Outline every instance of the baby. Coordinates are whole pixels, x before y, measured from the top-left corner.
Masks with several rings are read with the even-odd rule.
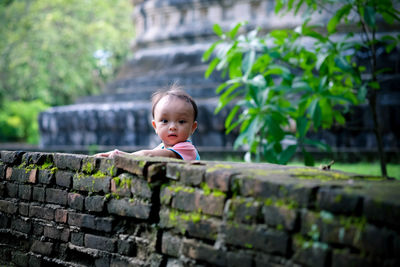
[[[151,150],[142,150],[132,153],[132,155],[145,156],[156,156],[176,158],[186,160],[200,160],[200,157],[194,145],[188,140],[197,128],[197,115],[198,111],[197,106],[192,97],[180,89],[176,86],[172,86],[168,91],[159,91],[152,95],[152,117],[153,115],[152,125],[156,133],[162,141],[160,145]],[[95,156],[106,157],[112,157],[115,155],[129,154],[116,149],[109,152],[96,154]]]

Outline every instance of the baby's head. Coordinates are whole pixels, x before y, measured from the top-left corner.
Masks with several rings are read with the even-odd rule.
[[[193,133],[197,127],[197,116],[198,110],[195,102],[192,97],[178,87],[173,85],[168,91],[159,91],[152,95],[152,113],[153,119],[152,124],[156,132],[161,139],[166,147],[170,147],[180,142],[186,141]]]

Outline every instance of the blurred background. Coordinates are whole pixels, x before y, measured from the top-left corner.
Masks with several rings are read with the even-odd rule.
[[[91,154],[116,148],[129,151],[156,146],[160,141],[151,128],[150,97],[152,93],[176,82],[195,98],[199,106],[199,127],[192,139],[204,160],[225,160],[236,161],[247,160],[289,164],[325,165],[335,160],[334,168],[381,176],[381,157],[384,156],[389,176],[400,178],[399,155],[400,141],[400,85],[399,11],[395,1],[350,1],[353,6],[364,5],[359,22],[348,20],[358,14],[345,6],[336,5],[333,12],[317,8],[331,1],[310,1],[315,5],[315,9],[299,1],[243,0],[117,0],[113,1],[101,0],[70,1],[56,0],[0,0],[0,149],[62,152]],[[355,40],[362,44],[362,24],[379,39],[362,47],[343,49],[345,56],[333,59],[337,67],[349,71],[353,65],[366,66],[360,79],[367,80],[369,88],[378,87],[373,92],[381,134],[382,151],[380,155],[370,103],[370,93],[366,91],[349,105],[332,104],[332,108],[342,112],[326,127],[322,127],[326,114],[323,103],[317,102],[319,113],[311,108],[314,102],[310,101],[304,114],[311,122],[307,126],[307,140],[317,140],[321,145],[301,146],[295,133],[287,129],[294,125],[298,130],[300,121],[285,121],[280,125],[286,134],[271,151],[276,157],[257,156],[248,137],[238,143],[237,139],[246,129],[238,127],[226,135],[227,120],[236,102],[225,103],[218,113],[214,112],[221,104],[223,92],[217,93],[216,89],[227,80],[232,79],[232,66],[220,64],[212,71],[210,65],[218,50],[207,61],[203,55],[217,40],[226,41],[230,31],[233,42],[241,33],[251,45],[251,40],[260,40],[248,34],[259,28],[259,37],[277,30],[305,28],[305,23],[318,25],[317,33],[335,40],[342,40],[351,33],[350,43]],[[372,71],[368,66],[372,44],[375,52],[377,69]],[[261,137],[255,143],[267,151],[268,138]],[[259,129],[250,135],[259,136],[264,129],[273,127],[261,123]],[[245,21],[235,37],[232,32],[236,24]],[[242,83],[243,88],[251,91],[255,85]],[[225,66],[230,74],[221,77]],[[374,83],[375,72],[379,74],[378,82]],[[390,12],[382,11],[380,5]],[[362,82],[356,86],[364,88]],[[247,99],[246,94],[238,96]],[[318,121],[321,127],[316,127]]]

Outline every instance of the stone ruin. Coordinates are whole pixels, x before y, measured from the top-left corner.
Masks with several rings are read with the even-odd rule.
[[[204,73],[208,65],[201,60],[203,52],[209,47],[216,37],[212,30],[213,23],[217,23],[226,29],[231,27],[240,21],[248,21],[247,30],[260,26],[265,31],[277,28],[288,28],[299,24],[301,19],[289,16],[283,18],[274,14],[274,1],[268,0],[168,0],[163,1],[153,0],[133,0],[134,8],[133,15],[136,32],[136,37],[133,44],[134,57],[126,63],[113,82],[108,85],[105,93],[80,99],[72,105],[51,108],[40,115],[39,121],[41,136],[40,146],[46,150],[69,151],[87,151],[93,144],[99,149],[110,149],[116,146],[130,150],[158,145],[159,141],[151,126],[150,97],[153,92],[177,81],[190,94],[195,98],[199,106],[199,127],[193,137],[193,141],[200,151],[231,151],[235,135],[224,135],[224,121],[228,109],[215,116],[214,111],[217,101],[215,90],[222,78],[216,74],[205,80]],[[400,83],[398,52],[388,56],[381,52],[379,63],[394,69],[385,83],[378,97],[380,120],[384,128],[384,139],[386,150],[398,151],[400,136],[399,120],[400,112],[400,93],[396,89]],[[376,151],[376,145],[369,108],[361,106],[348,116],[349,122],[346,129],[340,128],[319,133],[317,137],[334,147],[344,149],[361,148],[367,151]],[[321,14],[320,20],[326,20]]]

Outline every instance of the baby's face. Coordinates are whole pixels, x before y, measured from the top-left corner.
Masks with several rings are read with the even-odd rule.
[[[186,141],[195,130],[197,127],[197,123],[194,119],[194,111],[191,104],[177,97],[171,96],[165,96],[159,100],[154,110],[154,119],[152,124],[157,134],[161,139],[165,147],[171,147],[177,143]]]

